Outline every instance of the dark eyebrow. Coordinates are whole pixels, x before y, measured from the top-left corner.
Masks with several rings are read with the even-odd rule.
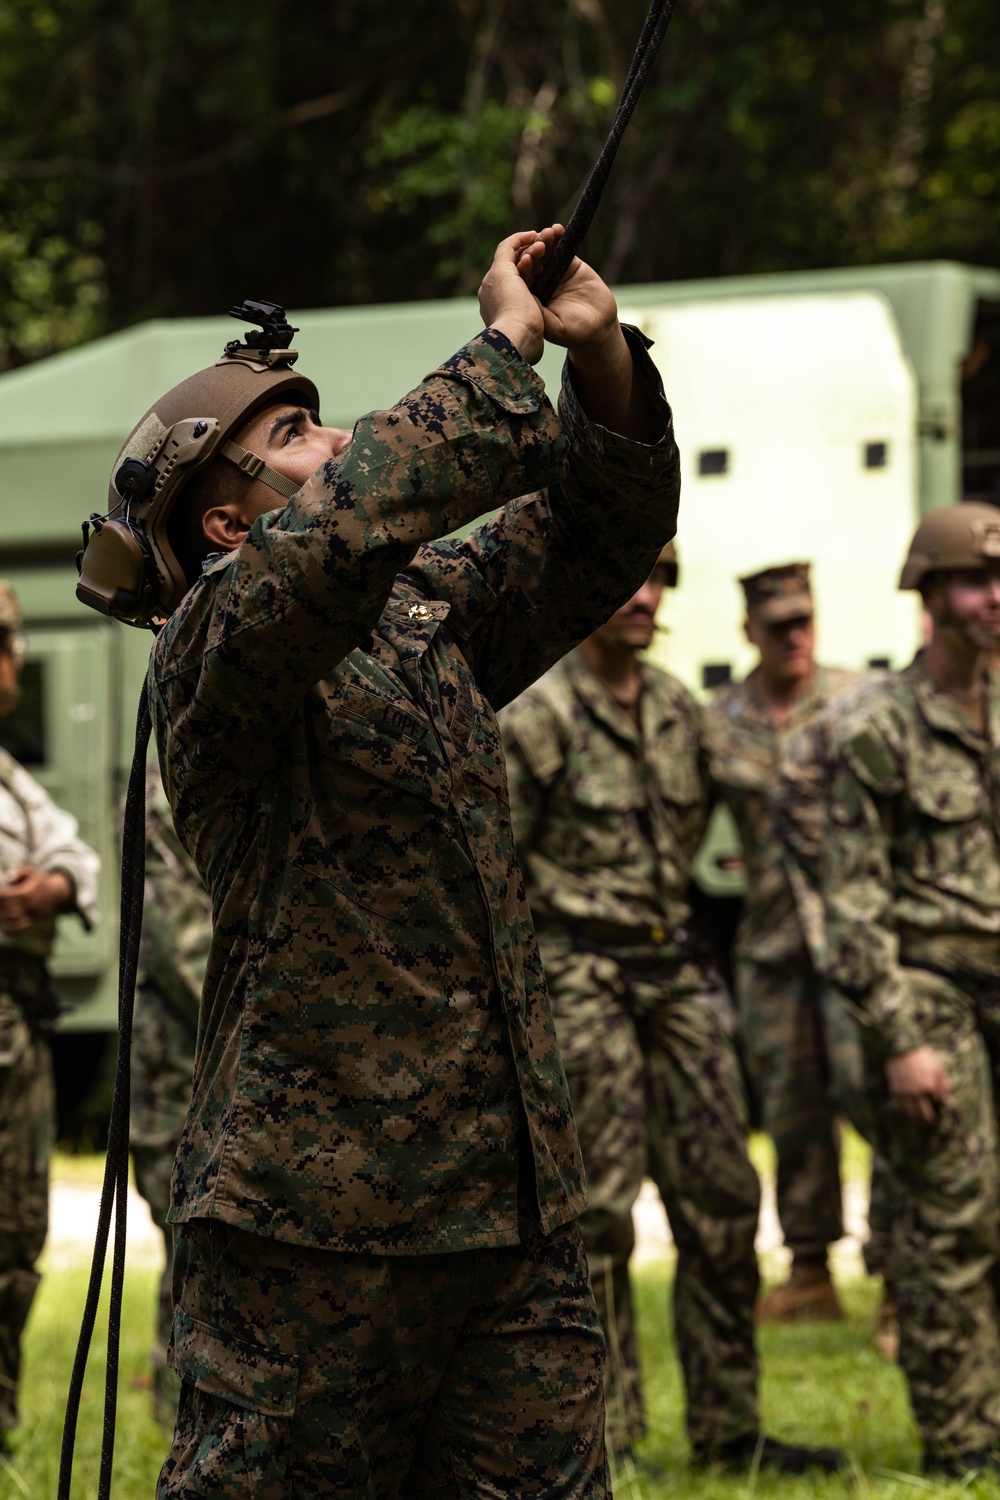
[[[270,445],[282,429],[303,421],[308,414],[303,408],[298,408],[292,411],[287,411],[275,419],[268,433],[267,441]]]

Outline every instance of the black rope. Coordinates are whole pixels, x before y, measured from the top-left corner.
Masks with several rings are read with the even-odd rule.
[[[125,1265],[129,1147],[130,1063],[131,1038],[144,894],[146,761],[151,729],[147,686],[144,681],[138,707],[134,754],[128,783],[123,828],[119,961],[118,1050],[103,1185],[90,1279],[68,1394],[62,1443],[57,1500],[70,1500],[73,1459],[81,1396],[101,1290],[112,1212],[116,1218],[110,1287],[108,1345],[102,1446],[98,1500],[109,1500],[115,1436],[122,1297]]]
[[[598,159],[591,171],[562,237],[545,259],[532,284],[532,289],[544,305],[548,303],[580,248],[592,222],[611,173],[618,149],[641,93],[650,73],[675,7],[676,0],[653,0],[642,30],[609,134]]]

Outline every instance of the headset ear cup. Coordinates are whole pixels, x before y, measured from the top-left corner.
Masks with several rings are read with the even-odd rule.
[[[112,520],[95,527],[80,560],[80,578],[75,591],[79,600],[102,613],[127,622],[146,619],[151,613],[155,593],[156,571],[151,552],[140,529],[125,520]]]

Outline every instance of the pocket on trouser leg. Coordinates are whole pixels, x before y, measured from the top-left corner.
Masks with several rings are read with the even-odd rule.
[[[219,1500],[290,1500],[292,1460],[291,1422],[296,1408],[298,1375],[296,1362],[253,1344],[238,1340],[194,1319],[180,1309],[175,1316],[169,1362],[182,1381],[174,1440],[162,1470],[157,1490],[158,1500],[178,1500],[204,1496]]]

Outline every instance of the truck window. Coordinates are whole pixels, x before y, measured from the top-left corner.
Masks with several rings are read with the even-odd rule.
[[[1000,504],[1000,303],[981,300],[978,305],[972,345],[961,367],[963,495]]]

